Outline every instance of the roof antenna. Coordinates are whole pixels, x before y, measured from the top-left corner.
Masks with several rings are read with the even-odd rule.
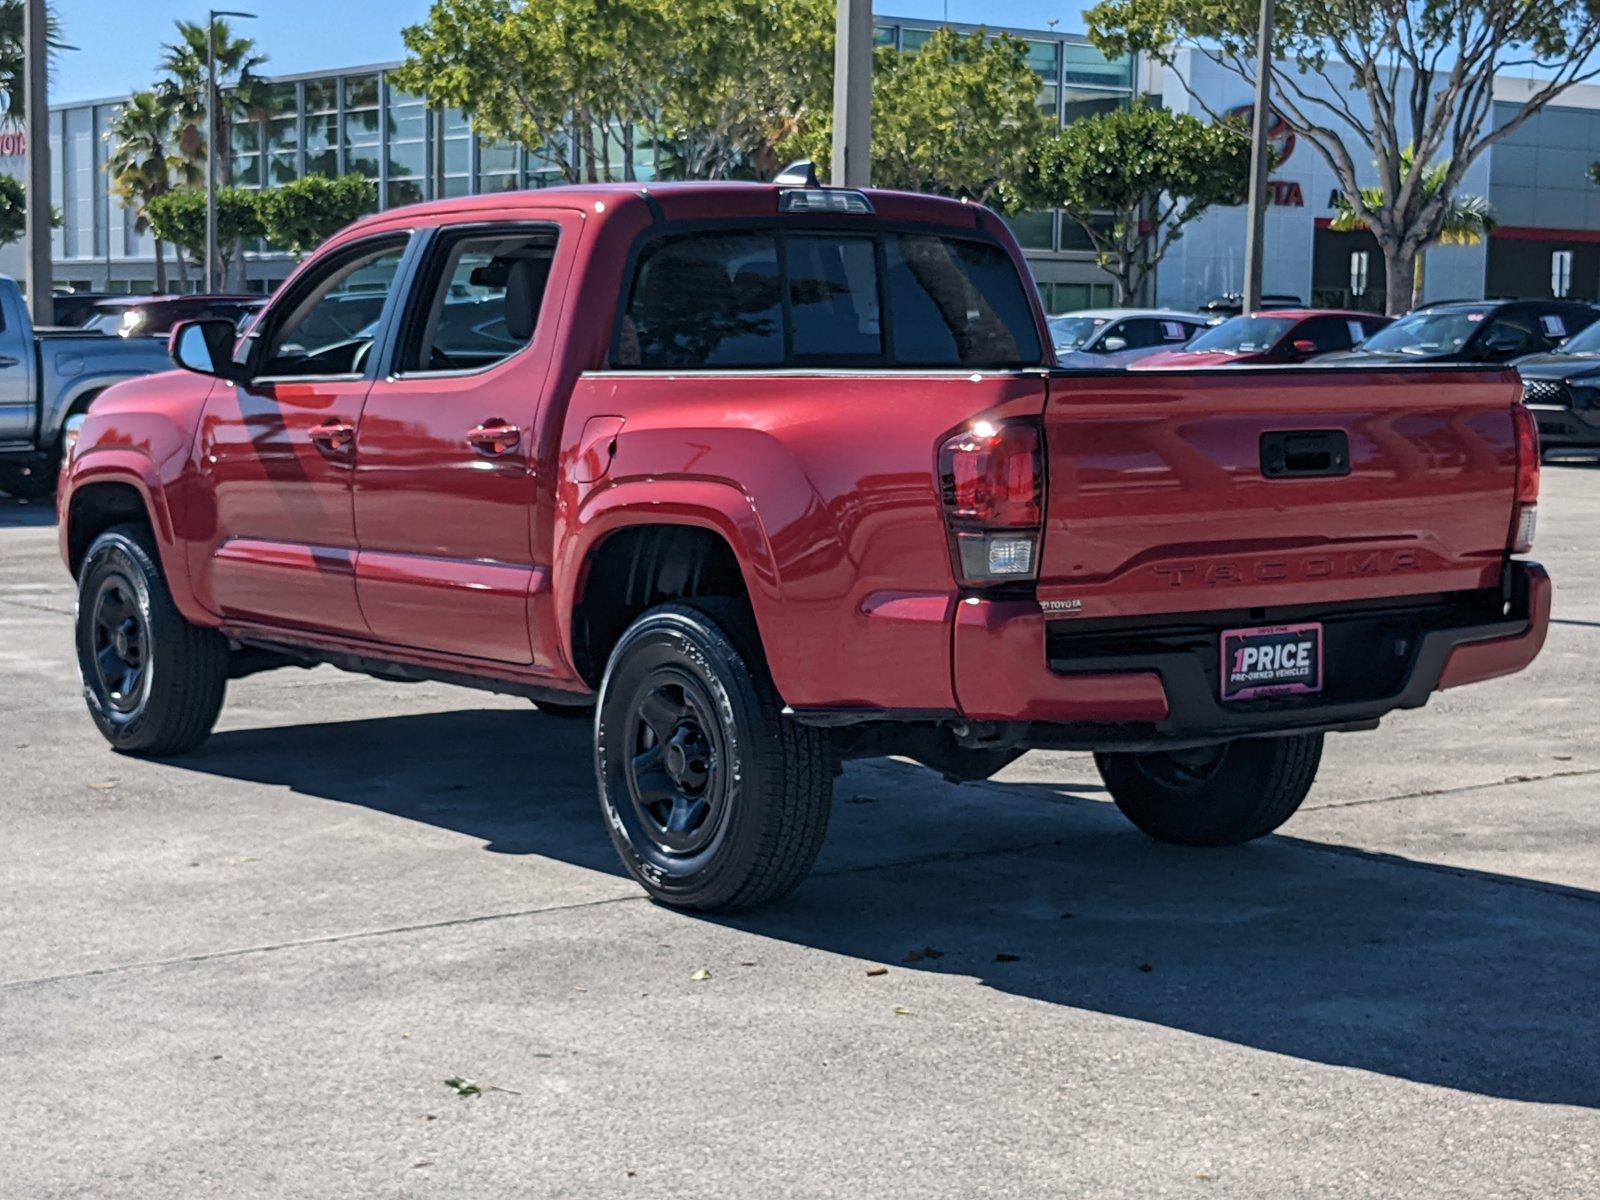
[[[800,160],[792,163],[777,175],[773,183],[779,187],[818,188],[823,186],[818,179],[814,162],[807,160]]]

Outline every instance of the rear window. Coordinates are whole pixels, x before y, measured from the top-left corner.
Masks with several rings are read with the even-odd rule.
[[[1042,352],[1026,290],[1011,260],[999,246],[970,238],[920,233],[871,234],[764,230],[691,234],[654,241],[640,257],[614,345],[613,366],[644,370],[859,366],[1003,368],[1041,365]]]

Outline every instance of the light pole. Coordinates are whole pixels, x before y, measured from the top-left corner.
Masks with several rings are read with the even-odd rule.
[[[255,14],[241,11],[209,10],[207,29],[207,72],[205,113],[206,123],[207,166],[206,171],[206,246],[203,290],[209,293],[219,289],[215,285],[218,254],[217,227],[217,172],[216,168],[218,132],[217,109],[220,104],[216,78],[216,24],[219,17],[232,17],[244,19],[255,19]]]
[[[27,253],[25,280],[31,319],[36,326],[53,324],[52,236],[48,125],[48,23],[45,0],[28,0],[24,9],[26,160],[25,234]]]
[[[1259,310],[1262,300],[1262,276],[1267,179],[1272,166],[1267,141],[1271,98],[1270,81],[1274,16],[1274,0],[1261,0],[1252,127],[1252,152],[1248,204],[1248,235],[1246,244],[1242,311],[1248,313]]]
[[[873,32],[871,0],[837,0],[833,138],[830,179],[835,187],[865,187],[870,183],[871,91]]]

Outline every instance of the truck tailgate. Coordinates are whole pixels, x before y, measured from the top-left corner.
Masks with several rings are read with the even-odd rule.
[[[1515,375],[1507,370],[1299,368],[1108,374],[1052,373],[1045,417],[1048,487],[1038,595],[1047,615],[1095,618],[1311,604],[1495,587],[1507,547],[1515,489],[1516,449],[1511,409],[1520,395]]]

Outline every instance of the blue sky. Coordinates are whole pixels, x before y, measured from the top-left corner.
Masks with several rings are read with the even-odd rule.
[[[424,18],[429,0],[212,0],[219,5],[258,13],[258,20],[244,23],[270,58],[269,72],[290,73],[402,58],[401,27]],[[153,77],[162,42],[170,40],[174,19],[204,20],[206,7],[162,0],[51,0],[63,27],[63,39],[80,50],[61,54],[52,86],[53,103],[116,96],[147,85]],[[1042,0],[948,0],[896,0],[877,5],[880,14],[950,19],[954,21],[1043,28],[1050,19],[1059,19],[1061,30],[1081,30],[1080,3],[1053,4]]]

